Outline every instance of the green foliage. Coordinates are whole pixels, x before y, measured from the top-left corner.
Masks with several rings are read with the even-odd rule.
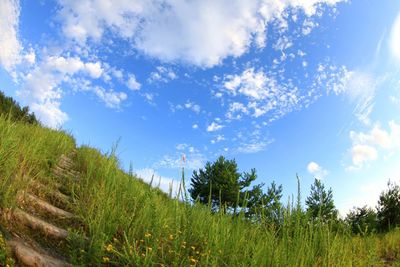
[[[377,214],[379,222],[379,226],[381,230],[388,230],[395,227],[400,225],[400,186],[395,183],[389,181],[387,190],[382,192],[379,198],[378,205],[378,210]]]
[[[282,223],[282,205],[281,201],[283,188],[282,189],[282,185],[277,186],[275,182],[272,182],[270,186],[267,188],[267,192],[265,194],[262,190],[263,184],[257,185],[250,191],[249,196],[246,207],[246,215],[251,218],[257,221],[264,221],[278,225]]]
[[[20,121],[31,124],[38,124],[38,121],[35,116],[34,113],[30,113],[28,107],[23,107],[21,108],[19,104],[13,99],[10,97],[6,97],[3,92],[0,91],[0,114],[3,114],[10,117],[11,120],[16,121]]]
[[[333,194],[331,188],[326,192],[324,185],[319,179],[315,179],[313,185],[311,185],[311,189],[310,196],[307,197],[306,202],[307,207],[307,211],[313,219],[319,219],[323,221],[328,221],[337,218],[338,211],[336,210],[333,199]]]
[[[246,198],[250,198],[252,194],[258,192],[257,185],[254,189],[254,191],[244,189],[250,186],[250,185],[257,177],[255,169],[252,169],[250,173],[239,173],[236,161],[234,160],[226,160],[222,155],[213,163],[207,162],[204,169],[200,169],[199,171],[194,170],[191,180],[191,187],[189,190],[191,197],[194,201],[198,201],[203,204],[211,204],[213,210],[217,210],[222,207],[224,211],[227,208],[232,208],[236,211],[236,208],[244,206]]]
[[[378,222],[377,215],[376,211],[366,206],[362,207],[359,207],[355,208],[347,215],[345,220],[351,228],[352,232],[355,234],[361,234],[363,235],[372,233],[376,230]]]

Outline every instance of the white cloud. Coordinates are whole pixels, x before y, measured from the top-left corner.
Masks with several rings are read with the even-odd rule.
[[[85,69],[92,78],[96,79],[100,77],[102,75],[103,71],[102,67],[100,62],[91,63],[93,62],[87,62],[89,63],[85,63]]]
[[[135,171],[135,174],[145,182],[152,185],[153,187],[157,187],[169,195],[170,192],[172,197],[176,197],[179,191],[179,187],[181,186],[181,182],[168,177],[162,176],[157,173],[154,169],[148,168],[143,168],[145,169],[140,169]]]
[[[107,107],[112,108],[119,108],[121,103],[125,100],[127,99],[127,97],[126,93],[122,92],[116,92],[112,90],[106,90],[103,88],[97,86],[93,88],[92,87],[92,91],[105,103]]]
[[[24,55],[24,60],[30,64],[34,64],[36,61],[36,56],[35,51],[31,48],[29,52]]]
[[[377,151],[374,147],[367,145],[354,145],[351,150],[352,157],[352,161],[355,166],[358,167],[362,166],[365,163],[369,161],[373,161],[377,159],[378,153],[377,155]]]
[[[150,77],[148,78],[148,82],[151,83],[167,83],[178,78],[177,74],[170,68],[165,67],[161,66],[157,66],[159,67],[156,67],[156,71],[150,73]]]
[[[198,124],[193,124],[192,127],[194,129],[198,129]]]
[[[18,38],[18,32],[20,9],[18,0],[4,0],[0,2],[0,63],[7,71],[12,71],[16,64],[20,63],[20,54],[22,47]]]
[[[99,41],[106,30],[110,30],[118,36],[131,42],[136,49],[147,55],[169,62],[180,61],[203,67],[211,67],[218,64],[227,57],[238,57],[244,54],[253,45],[259,48],[264,48],[266,41],[266,31],[268,23],[279,20],[283,26],[288,24],[282,14],[288,9],[303,10],[307,18],[313,16],[322,4],[333,6],[341,0],[313,0],[309,1],[289,0],[259,0],[253,1],[229,0],[175,1],[171,0],[163,1],[152,1],[138,0],[133,3],[128,0],[59,0],[61,8],[59,13],[65,35],[83,45],[90,39],[94,41]]]
[[[207,132],[212,132],[217,131],[223,128],[224,126],[220,124],[219,124],[216,122],[212,122],[211,124],[207,126]]]
[[[296,109],[299,103],[298,89],[294,86],[290,87],[279,83],[273,74],[268,75],[262,70],[257,71],[253,68],[248,68],[238,75],[225,75],[223,82],[223,92],[234,97],[238,100],[229,105],[229,109],[226,115],[227,119],[240,119],[243,114],[250,114],[254,117],[259,117],[263,115],[268,114],[274,117],[280,117],[293,110]],[[243,104],[243,96],[247,99],[247,103]]]
[[[350,150],[353,165],[348,168],[350,170],[354,170],[362,168],[365,164],[369,162],[374,161],[378,158],[378,151],[381,150],[388,152],[394,152],[400,149],[400,125],[393,121],[389,121],[389,130],[387,131],[381,128],[381,125],[377,124],[367,133],[360,132],[350,131],[350,137],[353,144]]]
[[[211,143],[214,144],[225,140],[225,137],[222,135],[218,135],[213,139],[212,138]]]
[[[336,94],[345,94],[351,102],[355,103],[355,107],[353,112],[356,117],[362,122],[367,125],[371,123],[369,117],[373,110],[375,94],[377,89],[379,85],[386,77],[375,77],[371,74],[366,72],[358,71],[348,71],[345,67],[340,74],[339,72],[340,77],[337,77],[338,79],[332,87],[328,87],[328,90],[332,90]]]
[[[241,119],[243,115],[244,114],[248,114],[249,112],[247,108],[243,103],[237,102],[232,102],[234,103],[230,103],[228,113],[227,111],[226,117],[229,119]]]
[[[68,119],[68,115],[60,109],[60,103],[57,101],[52,101],[48,100],[50,101],[46,101],[43,103],[32,103],[31,105],[31,109],[44,125],[46,125],[52,128],[57,128],[64,124]]]
[[[199,112],[200,114],[201,108],[199,105],[189,101],[187,101],[184,105],[184,107],[188,109],[193,111],[194,112],[198,114]]]
[[[171,155],[165,155],[161,160],[154,164],[154,167],[159,168],[168,168],[175,169],[180,168],[184,166],[188,169],[195,170],[193,169],[198,169],[203,167],[205,162],[205,157],[199,153],[189,153],[190,154],[186,154],[186,162],[184,165],[182,161],[182,156],[181,154]]]
[[[137,81],[135,75],[131,74],[130,74],[128,78],[128,80],[126,84],[129,89],[134,90],[139,90],[141,88],[141,84],[138,82]]]
[[[265,150],[265,148],[272,142],[268,141],[269,142],[261,141],[254,141],[256,142],[245,143],[240,146],[237,150],[240,153],[247,153],[245,154],[256,153]]]
[[[94,79],[100,77],[103,71],[100,62],[84,62],[78,57],[48,56],[34,66],[24,78],[24,83],[22,88],[17,92],[32,108],[43,123],[51,127],[57,127],[67,120],[68,116],[64,112],[60,110],[60,103],[63,93],[62,87],[71,87],[76,90],[87,91],[92,91],[109,107],[114,108],[118,108],[121,102],[127,98],[126,94],[122,92],[115,92],[111,90],[106,90],[97,86],[92,86],[91,82],[81,77],[89,76]]]
[[[318,163],[311,161],[307,166],[307,168],[308,172],[314,176],[315,178],[319,179],[323,179],[328,175],[328,171],[321,167]]]
[[[400,59],[400,13],[396,18],[394,23],[392,27],[390,41],[390,45],[391,51],[394,57],[395,57],[398,59]]]

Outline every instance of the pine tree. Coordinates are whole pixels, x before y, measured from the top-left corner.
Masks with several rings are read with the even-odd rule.
[[[338,211],[336,210],[333,199],[333,194],[331,188],[326,192],[324,185],[319,179],[315,179],[314,183],[311,187],[310,197],[309,195],[306,200],[307,210],[310,216],[314,219],[321,219],[322,221],[326,221],[337,218]]]

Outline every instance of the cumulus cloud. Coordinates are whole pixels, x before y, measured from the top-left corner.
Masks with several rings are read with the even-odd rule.
[[[174,80],[178,77],[176,73],[170,68],[165,67],[161,66],[157,66],[159,67],[156,67],[156,71],[151,72],[149,77],[148,80],[149,83],[167,83],[172,80]]]
[[[396,18],[392,27],[390,41],[390,45],[391,51],[394,57],[395,57],[398,59],[400,59],[400,13]]]
[[[378,155],[377,151],[374,147],[367,145],[354,145],[351,149],[352,161],[354,165],[358,167],[363,165],[363,164],[367,162],[376,160]]]
[[[130,74],[128,78],[128,80],[126,84],[129,89],[134,90],[139,90],[141,88],[141,84],[137,81],[135,75],[131,74]]]
[[[20,9],[18,0],[4,0],[0,2],[0,63],[7,71],[12,71],[15,65],[20,62],[20,54],[22,47],[18,38],[18,32]]]
[[[307,18],[315,15],[317,10],[324,4],[333,6],[342,0],[313,0],[309,1],[289,0],[263,0],[251,1],[229,0],[177,1],[149,1],[141,0],[133,2],[126,0],[119,0],[115,1],[107,0],[59,0],[61,8],[59,12],[65,35],[83,46],[88,40],[99,41],[102,37],[105,31],[110,30],[118,36],[132,43],[135,48],[145,54],[163,61],[172,62],[179,61],[202,67],[211,67],[218,64],[227,57],[238,57],[244,54],[252,45],[261,49],[265,46],[267,24],[275,20],[280,20],[282,25],[287,24],[282,13],[288,9],[302,10]]]
[[[313,161],[312,161],[307,165],[307,169],[309,173],[313,175],[316,179],[323,179],[327,176],[328,172],[328,171],[323,168],[317,163]]]
[[[103,71],[102,67],[100,62],[91,63],[93,62],[87,62],[89,63],[85,63],[85,69],[90,76],[95,79],[99,78],[102,75]]]
[[[379,150],[388,152],[392,152],[397,151],[400,147],[400,125],[393,121],[388,122],[389,130],[382,129],[380,124],[376,124],[370,131],[366,133],[360,132],[350,131],[350,137],[353,144],[350,150],[353,165],[348,169],[359,169],[369,162],[374,161],[378,158]]]
[[[207,126],[207,132],[212,132],[220,130],[224,127],[223,125],[219,124],[216,122],[212,122],[211,124]]]
[[[31,105],[31,109],[40,120],[43,124],[53,128],[57,128],[63,124],[69,119],[67,114],[60,109],[60,102],[55,100],[47,100],[47,101],[40,103],[32,103]]]
[[[107,107],[112,108],[119,108],[121,103],[125,100],[127,99],[127,94],[123,92],[116,92],[112,90],[106,90],[101,87],[97,86],[92,89],[95,94],[105,103]]]
[[[98,78],[102,75],[103,71],[100,62],[84,62],[78,57],[48,56],[38,63],[25,75],[23,87],[17,92],[19,96],[23,98],[31,107],[40,120],[46,125],[54,128],[62,125],[68,118],[67,114],[60,109],[60,103],[63,93],[62,87],[67,84],[72,87],[78,90],[94,92],[101,100],[105,102],[107,107],[117,108],[121,102],[127,98],[126,94],[122,92],[115,92],[111,90],[106,90],[100,87],[91,85],[90,81],[79,78],[85,75],[93,79]]]
[[[273,113],[272,116],[277,114],[282,115],[296,108],[299,101],[297,88],[289,88],[279,83],[273,74],[269,75],[261,70],[256,71],[254,68],[246,68],[241,74],[229,75],[224,75],[223,84],[224,92],[238,99],[244,96],[248,100],[246,104],[239,102],[234,102],[230,104],[229,109],[226,115],[229,118],[241,118],[242,115],[251,113],[252,116],[257,118],[269,112]]]

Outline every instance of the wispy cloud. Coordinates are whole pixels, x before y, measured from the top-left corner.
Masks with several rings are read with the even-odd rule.
[[[394,22],[391,30],[390,43],[391,52],[395,58],[400,59],[400,13],[396,18]]]

